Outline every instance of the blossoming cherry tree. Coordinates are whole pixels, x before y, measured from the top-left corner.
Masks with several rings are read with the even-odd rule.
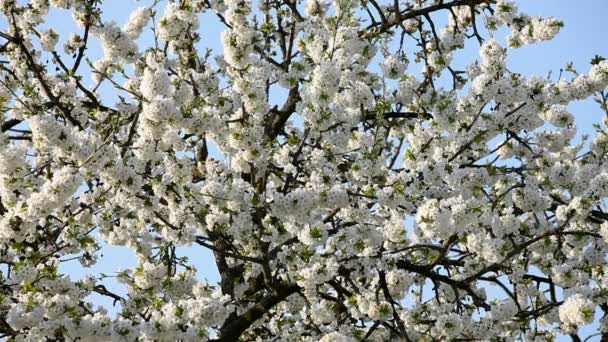
[[[608,130],[600,124],[593,135],[575,143],[576,127],[568,103],[593,97],[599,104],[598,115],[608,111],[608,62],[597,56],[587,72],[578,71],[571,65],[552,77],[525,76],[507,67],[507,54],[514,49],[553,38],[564,24],[557,19],[526,15],[511,0],[303,0],[155,0],[134,11],[123,25],[108,20],[102,8],[120,3],[100,0],[0,0],[0,121],[0,337],[10,341],[470,341],[551,341],[560,336],[582,341],[577,328],[593,322],[604,340],[608,340],[608,265],[608,214],[603,201],[608,194]],[[139,266],[78,278],[63,270],[66,263],[92,271],[102,251],[112,245],[132,248]],[[218,284],[198,277],[193,264],[178,252],[187,247],[211,252],[220,277]],[[69,12],[78,28],[67,37],[45,24],[51,12]],[[222,29],[220,49],[205,50],[208,18],[215,18]],[[464,48],[479,48],[479,57],[460,69],[452,59]],[[92,295],[110,298],[114,312],[96,302]],[[109,283],[118,280],[126,291],[110,291]]]

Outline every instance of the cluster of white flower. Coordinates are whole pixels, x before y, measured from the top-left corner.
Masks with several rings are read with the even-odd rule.
[[[71,54],[75,52],[84,46],[85,46],[85,43],[83,39],[78,35],[72,32],[66,41],[64,45],[64,52],[67,54]]]
[[[122,30],[130,39],[137,39],[141,34],[151,18],[150,14],[150,10],[147,8],[141,7],[132,12],[127,22],[123,25]]]
[[[571,127],[574,123],[574,118],[564,105],[552,105],[549,109],[545,111],[541,114],[541,118],[555,126],[564,128],[567,127]]]
[[[561,322],[565,324],[577,327],[581,325],[589,324],[593,321],[595,312],[595,303],[581,294],[577,293],[568,297],[559,308],[559,317]]]
[[[59,36],[56,32],[51,29],[43,31],[40,34],[40,42],[43,49],[43,50],[48,51],[52,51],[55,49],[55,45],[57,44]]]
[[[170,44],[171,49],[176,50],[187,40],[193,40],[192,32],[196,32],[199,27],[198,17],[194,7],[189,5],[170,2],[165,9],[163,16],[160,19],[157,24],[157,28],[158,36]],[[139,25],[144,22],[144,17],[137,19]]]
[[[555,37],[564,24],[563,22],[553,17],[547,18],[543,18],[536,16],[529,16],[518,11],[517,4],[511,0],[499,0],[496,5],[494,15],[486,17],[485,24],[488,29],[495,30],[501,26],[506,24],[510,26],[511,30],[507,40],[510,47],[519,47],[523,45],[549,40]]]
[[[126,34],[115,22],[109,22],[100,27],[96,28],[93,32],[93,34],[97,35],[101,41],[105,59],[114,62],[132,62],[136,60],[138,53],[138,47],[131,37]]]
[[[310,16],[317,16],[322,17],[325,13],[327,10],[329,3],[325,0],[312,0],[310,1],[306,1],[306,13]]]
[[[389,55],[384,58],[382,66],[384,74],[387,78],[394,79],[401,78],[405,71],[407,67],[407,60],[405,56],[401,56]]]

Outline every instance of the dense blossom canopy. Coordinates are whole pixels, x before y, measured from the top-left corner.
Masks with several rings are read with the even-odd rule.
[[[101,0],[0,0],[0,107],[0,335],[11,341],[391,341],[550,341],[562,334],[578,342],[577,327],[594,322],[608,340],[608,265],[608,215],[602,202],[608,195],[608,130],[599,124],[594,135],[574,144],[575,122],[567,106],[570,101],[593,98],[607,114],[608,62],[597,56],[585,73],[569,65],[558,75],[542,77],[519,74],[505,65],[508,50],[554,38],[564,24],[558,19],[526,15],[511,0],[303,0],[157,0],[134,11],[125,24],[108,21],[101,11]],[[136,252],[138,267],[74,280],[59,266],[77,258],[83,268],[95,266],[100,249],[110,245],[127,246]],[[186,245],[212,251],[221,280],[217,284],[199,278],[191,262],[175,252]],[[44,25],[50,11],[67,10],[80,28],[67,37]],[[220,51],[203,51],[205,28],[202,15],[212,15],[223,28]],[[479,47],[479,57],[460,70],[451,60],[465,46]],[[92,293],[111,298],[118,309],[116,315],[93,302]],[[118,294],[105,286],[110,278],[119,280],[129,290]],[[102,49],[101,58],[89,56],[95,43]],[[102,96],[105,88],[117,94],[115,101]]]

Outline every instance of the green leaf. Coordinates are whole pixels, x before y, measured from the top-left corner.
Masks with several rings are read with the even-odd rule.
[[[413,153],[410,149],[406,149],[405,154],[406,158],[411,159],[409,160],[415,161],[416,159],[415,155]]]
[[[601,62],[605,60],[606,60],[606,58],[602,56],[598,55],[595,55],[592,59],[590,63],[592,65],[597,65]]]

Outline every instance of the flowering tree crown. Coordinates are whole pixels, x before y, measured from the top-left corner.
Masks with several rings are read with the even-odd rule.
[[[302,0],[200,0],[156,1],[133,12],[122,26],[103,17],[101,0],[0,0],[3,24],[0,33],[0,265],[0,335],[11,341],[415,341],[551,341],[561,333],[578,340],[577,328],[608,312],[607,274],[608,216],[602,203],[608,194],[608,133],[600,124],[594,136],[574,144],[576,128],[567,103],[593,97],[607,113],[608,62],[597,56],[586,74],[569,66],[557,77],[524,76],[506,67],[507,51],[553,38],[564,24],[555,18],[528,16],[510,0],[404,0],[400,1]],[[136,252],[138,267],[74,280],[60,269],[65,262],[94,266],[100,249],[108,245],[128,246]],[[199,278],[192,264],[176,252],[186,245],[212,251],[220,277],[218,285]],[[66,38],[44,27],[49,11],[68,10],[80,29]],[[203,51],[205,28],[201,16],[214,17],[223,28],[220,51]],[[479,57],[460,70],[451,60],[465,46],[479,46]],[[112,299],[118,310],[116,316],[91,301],[92,293]],[[128,289],[123,293],[110,292],[106,285],[114,277]],[[90,57],[92,43],[101,45],[102,58]],[[596,323],[608,340],[608,319]],[[506,39],[492,38],[499,29],[509,31]],[[117,94],[115,101],[101,95],[106,88]]]

